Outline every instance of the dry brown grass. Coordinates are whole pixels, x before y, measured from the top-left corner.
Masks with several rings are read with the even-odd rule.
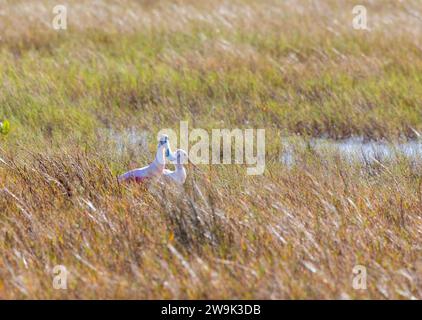
[[[120,186],[103,160],[96,154],[77,154],[48,155],[34,154],[15,162],[12,157],[5,160],[0,173],[1,240],[0,277],[0,298],[252,298],[269,299],[290,298],[420,298],[422,294],[422,268],[420,238],[422,227],[422,212],[421,165],[404,162],[369,167],[347,164],[334,156],[323,159],[303,156],[296,166],[289,170],[276,163],[269,164],[267,176],[242,178],[241,167],[213,167],[205,172],[196,167],[189,166],[189,179],[184,191],[179,194],[158,183],[145,190],[136,186]],[[68,291],[54,290],[52,286],[52,268],[58,264],[66,265],[70,273]],[[368,268],[368,289],[360,291],[352,288],[353,267],[359,264]]]

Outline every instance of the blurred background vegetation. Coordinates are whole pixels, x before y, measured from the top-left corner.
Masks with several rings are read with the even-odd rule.
[[[354,1],[274,1],[125,1],[93,1],[63,2],[68,8],[68,30],[55,31],[51,27],[55,1],[6,1],[0,23],[3,32],[0,44],[0,80],[2,84],[0,95],[0,118],[8,117],[16,129],[10,139],[29,144],[49,142],[52,146],[96,140],[99,127],[119,130],[130,127],[154,132],[162,128],[173,127],[181,120],[189,120],[194,126],[209,129],[215,127],[263,127],[280,131],[285,135],[298,134],[339,139],[355,135],[378,139],[414,138],[416,131],[422,131],[422,82],[421,5],[419,1],[362,1],[368,11],[369,31],[355,30],[352,26]]]

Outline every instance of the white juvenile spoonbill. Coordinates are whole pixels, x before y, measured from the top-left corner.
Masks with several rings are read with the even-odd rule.
[[[164,151],[166,151],[166,155],[169,155],[169,139],[167,135],[162,135],[159,141],[157,149],[156,156],[153,162],[147,166],[129,171],[119,176],[118,179],[119,182],[128,181],[134,181],[138,183],[142,183],[153,178],[160,177],[163,173],[165,165],[165,158]]]
[[[175,171],[167,170],[169,169],[164,169],[164,176],[168,177],[178,184],[182,185],[183,184],[185,183],[187,175],[186,171],[183,164],[187,162],[188,158],[188,156],[186,152],[182,149],[177,149],[174,154],[170,151],[170,146],[167,150],[166,155],[169,160],[175,164]]]

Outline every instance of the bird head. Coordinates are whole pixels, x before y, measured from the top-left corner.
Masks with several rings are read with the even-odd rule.
[[[168,146],[169,138],[168,136],[163,134],[164,135],[161,135],[159,140],[158,147],[165,146],[166,146],[168,150]]]
[[[171,162],[175,164],[183,164],[187,163],[188,159],[188,155],[187,152],[182,149],[177,149],[172,156],[171,154],[172,158],[171,160],[170,157],[168,157]]]

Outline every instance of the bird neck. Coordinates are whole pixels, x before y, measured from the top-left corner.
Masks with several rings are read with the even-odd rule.
[[[177,163],[175,172],[178,178],[179,182],[180,183],[184,184],[186,180],[187,174],[185,169],[183,165],[184,164],[178,164]]]
[[[176,171],[184,170],[184,165],[179,163],[176,163],[175,166]]]
[[[165,164],[164,147],[163,145],[162,145],[158,147],[155,160],[158,165],[160,165],[164,166]]]

